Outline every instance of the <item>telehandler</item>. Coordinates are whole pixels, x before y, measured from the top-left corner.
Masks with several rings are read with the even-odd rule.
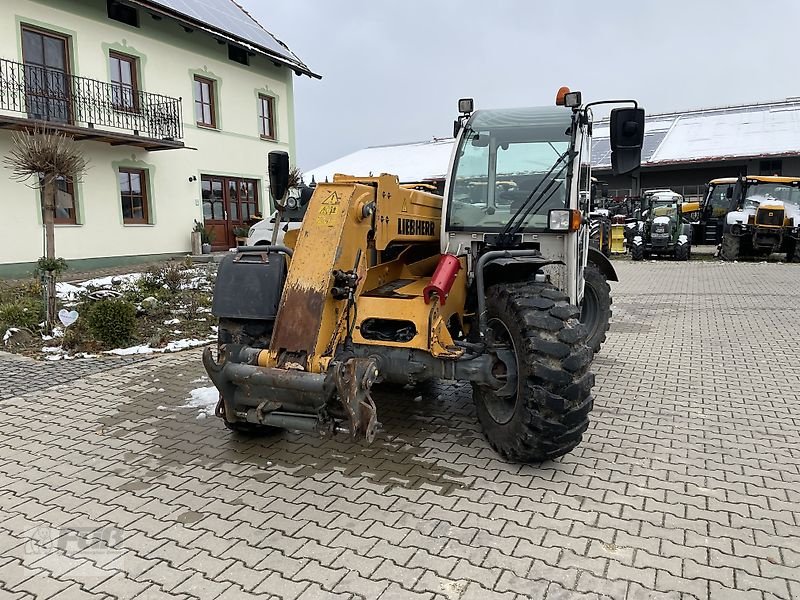
[[[416,384],[434,378],[471,382],[479,421],[491,446],[508,461],[538,462],[565,454],[580,442],[593,402],[592,346],[605,337],[610,309],[609,280],[617,280],[612,264],[588,243],[587,212],[590,192],[592,104],[582,105],[580,93],[561,88],[555,107],[473,111],[472,99],[459,100],[460,116],[455,123],[456,138],[444,197],[401,186],[394,175],[371,177],[335,176],[332,183],[319,183],[306,207],[301,229],[286,231],[283,244],[245,248],[223,260],[218,272],[212,310],[219,318],[219,351],[206,350],[202,360],[221,397],[216,412],[233,431],[299,430],[328,436],[341,433],[372,442],[380,425],[370,389],[377,382]],[[639,168],[645,113],[634,101],[622,101],[633,106],[614,108],[611,114],[613,165],[618,174]],[[275,151],[269,155],[270,190],[280,209],[286,193],[288,155]]]

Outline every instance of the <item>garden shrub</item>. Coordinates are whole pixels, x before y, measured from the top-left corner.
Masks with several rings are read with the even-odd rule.
[[[89,329],[96,338],[105,344],[112,347],[123,347],[132,341],[136,328],[136,307],[130,302],[120,299],[102,299],[88,305],[84,318]]]
[[[0,304],[0,336],[6,330],[11,327],[30,329],[35,331],[39,328],[39,324],[44,320],[44,307],[41,299],[24,298],[20,298],[12,301]]]

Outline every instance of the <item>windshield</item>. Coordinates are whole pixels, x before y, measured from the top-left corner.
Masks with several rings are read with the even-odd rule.
[[[800,187],[795,183],[761,183],[749,182],[745,194],[744,208],[754,208],[764,202],[773,201],[780,201],[800,208]]]
[[[551,208],[565,208],[568,196],[566,158],[550,170],[570,146],[570,112],[561,110],[555,111],[539,109],[539,113],[514,114],[515,120],[506,114],[503,119],[498,118],[499,111],[490,111],[489,117],[475,118],[463,135],[454,167],[448,210],[448,228],[454,230],[489,231],[501,230],[520,206],[524,204],[534,190],[539,186],[534,198],[552,184],[542,199],[548,199],[523,220],[521,231],[544,229],[547,225],[547,213]]]

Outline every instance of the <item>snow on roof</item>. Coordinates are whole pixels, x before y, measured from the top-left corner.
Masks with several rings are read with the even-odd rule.
[[[782,101],[767,103],[697,110],[678,113],[651,115],[646,118],[645,139],[642,155],[642,166],[649,166],[768,156],[788,156],[800,154],[800,99],[793,98]],[[604,120],[595,124],[592,161],[596,168],[606,169],[611,167],[608,122]]]
[[[313,175],[315,182],[331,181],[335,173],[357,176],[376,176],[382,173],[396,174],[401,182],[415,182],[429,180],[444,179],[448,169],[454,139],[450,138],[440,139],[434,138],[432,141],[383,146],[370,147],[353,153],[304,173],[304,178],[308,183]]]
[[[779,102],[651,115],[647,116],[642,161],[644,167],[662,164],[675,164],[749,157],[800,155],[800,99],[790,99]],[[312,175],[317,182],[330,181],[335,173],[362,176],[389,173],[397,175],[404,182],[445,179],[453,143],[453,138],[437,139],[432,141],[365,148],[303,174],[309,182]],[[595,168],[607,169],[611,168],[608,121],[602,120],[595,123],[592,152],[592,162]]]
[[[268,57],[291,67],[298,73],[320,78],[320,76],[314,73],[280,40],[267,30],[240,5],[233,0],[130,0],[133,2],[151,10],[163,13],[181,21],[199,28],[242,46],[248,50]]]

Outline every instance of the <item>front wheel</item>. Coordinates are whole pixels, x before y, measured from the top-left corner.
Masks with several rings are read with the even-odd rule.
[[[675,248],[675,256],[676,260],[683,261],[688,261],[690,257],[690,251],[691,247],[689,243],[678,243]]]
[[[595,353],[599,352],[606,339],[606,334],[609,329],[612,315],[611,304],[612,304],[611,289],[605,277],[595,265],[588,263],[584,269],[584,278],[585,282],[583,299],[581,306],[580,322],[587,328],[587,339],[586,343]]]
[[[725,261],[735,261],[740,257],[741,238],[739,236],[735,236],[729,233],[725,233],[723,236],[720,253],[720,257]]]
[[[506,460],[525,463],[538,462],[559,457],[569,452],[579,444],[588,426],[588,417],[593,405],[591,393],[595,377],[589,370],[593,352],[586,345],[586,328],[579,322],[580,308],[569,304],[568,297],[550,283],[525,283],[492,286],[487,291],[487,349],[495,358],[493,377],[506,384],[498,389],[473,383],[473,395],[479,420],[490,445]]]
[[[640,261],[644,259],[644,249],[643,245],[634,244],[631,249],[631,256],[632,260],[636,261]]]

